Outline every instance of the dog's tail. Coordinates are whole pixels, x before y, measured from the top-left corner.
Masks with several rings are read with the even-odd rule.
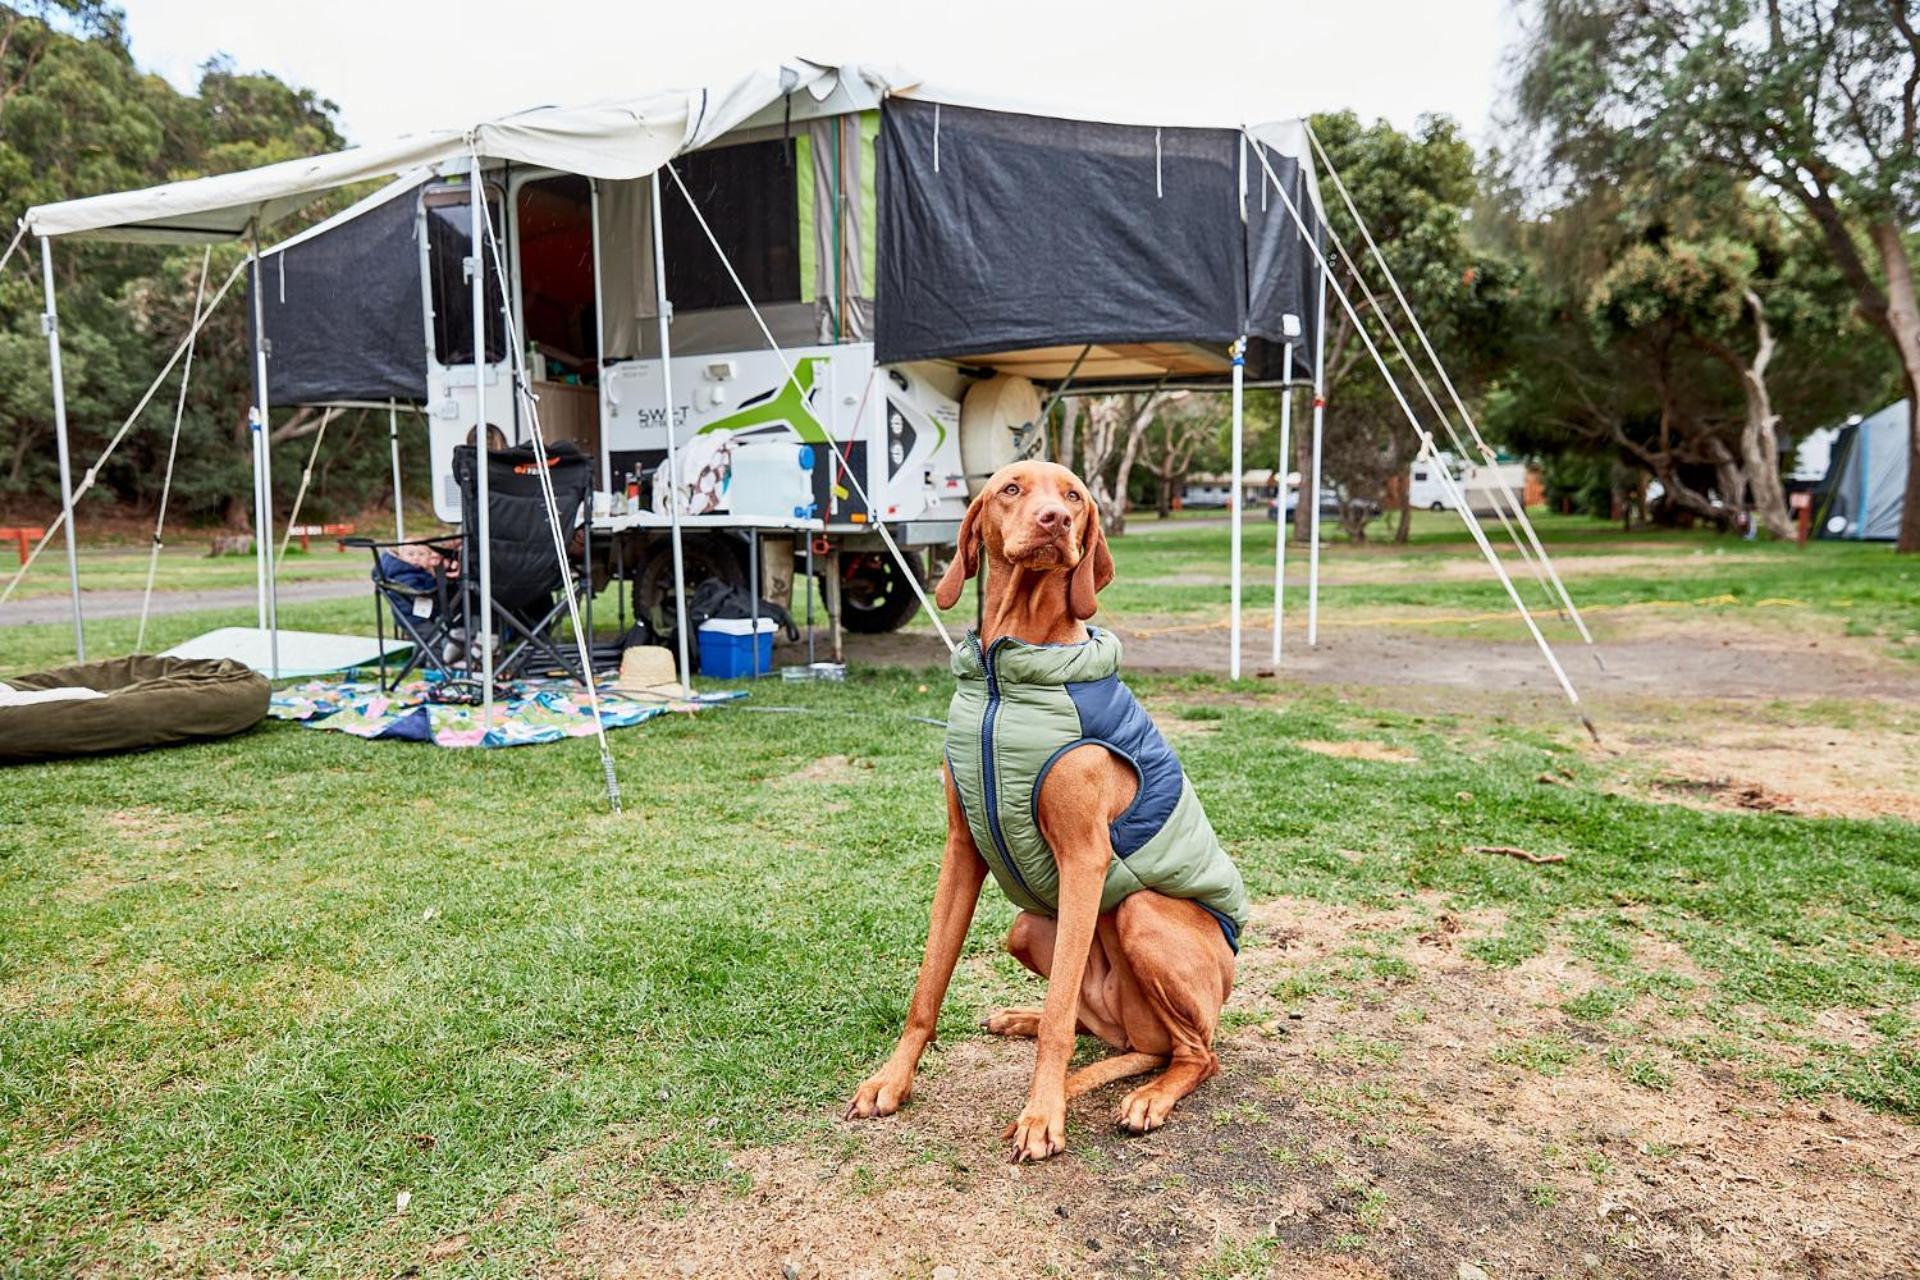
[[[1167,1056],[1138,1052],[1118,1054],[1073,1072],[1066,1080],[1066,1097],[1071,1099],[1110,1083],[1165,1067],[1169,1060]]]

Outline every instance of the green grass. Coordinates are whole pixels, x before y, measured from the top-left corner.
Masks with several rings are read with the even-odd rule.
[[[590,743],[478,754],[363,741],[276,723],[219,744],[6,771],[0,815],[0,1274],[247,1270],[258,1273],[522,1275],[548,1264],[577,1197],[628,1202],[730,1174],[729,1148],[830,1134],[832,1110],[896,1035],[920,951],[942,833],[938,730],[907,717],[942,715],[951,683],[942,672],[861,670],[843,687],[761,685],[744,705],[612,735],[628,811],[609,816]],[[1920,968],[1885,945],[1890,934],[1920,940],[1920,835],[1908,824],[1710,812],[1644,803],[1586,783],[1541,787],[1538,773],[1575,760],[1559,738],[1502,725],[1464,746],[1446,724],[1291,686],[1190,676],[1133,682],[1164,722],[1196,721],[1181,755],[1254,893],[1399,909],[1415,891],[1504,922],[1463,949],[1477,965],[1511,965],[1558,944],[1593,966],[1608,984],[1567,1000],[1569,1015],[1602,1023],[1635,995],[1697,1002],[1721,1039],[1790,1093],[1844,1097],[1920,1120],[1920,1068],[1912,1025]],[[1587,1053],[1556,1037],[1493,1052],[1528,1070],[1609,1070],[1650,1091],[1670,1087],[1680,1063],[1637,1040]],[[1405,986],[1404,961],[1364,947],[1235,1004],[1277,1010],[1342,983]],[[959,1039],[1008,980],[1000,963],[963,963],[942,1033]],[[11,671],[62,659],[63,626],[0,631]],[[1324,756],[1295,744],[1357,735],[1411,747],[1415,760],[1394,765]],[[1330,1074],[1392,1062],[1393,1045],[1337,1036],[1316,1068]],[[1637,970],[1634,944],[1649,937],[1683,948],[1699,978]],[[289,626],[365,627],[365,601],[288,608]],[[1826,1043],[1811,1029],[1824,1011],[1874,1018],[1871,1044]],[[994,955],[1011,911],[989,892],[968,944],[971,958]],[[1569,855],[1543,867],[1460,852],[1482,842]],[[161,644],[251,613],[159,617]],[[471,1237],[458,1258],[426,1263],[428,1245],[458,1231]],[[95,624],[104,651],[131,642],[132,620]],[[1128,573],[1164,553],[1145,537],[1124,545]],[[854,766],[809,782],[791,775],[835,754]],[[1260,1266],[1258,1244],[1220,1258],[1222,1275]],[[1322,1081],[1300,1092],[1366,1117]]]

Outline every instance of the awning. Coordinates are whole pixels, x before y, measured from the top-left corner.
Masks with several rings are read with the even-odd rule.
[[[678,90],[575,108],[543,107],[480,122],[464,130],[442,130],[240,172],[34,207],[25,216],[33,234],[129,242],[200,243],[240,238],[255,224],[263,231],[326,192],[367,180],[383,179],[466,157],[472,148],[484,159],[514,161],[602,179],[633,179],[651,174],[679,153],[708,144],[792,92],[830,87],[838,75],[833,68],[803,62],[756,72],[723,89]]]

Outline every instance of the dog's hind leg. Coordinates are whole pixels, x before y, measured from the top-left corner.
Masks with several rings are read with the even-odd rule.
[[[1195,904],[1144,891],[1127,898],[1116,912],[1116,928],[1137,1003],[1124,1014],[1133,1048],[1165,1055],[1170,1064],[1160,1076],[1126,1094],[1115,1117],[1122,1128],[1141,1134],[1163,1125],[1177,1103],[1220,1070],[1212,1045],[1221,1008],[1231,988],[1235,960],[1212,917]]]

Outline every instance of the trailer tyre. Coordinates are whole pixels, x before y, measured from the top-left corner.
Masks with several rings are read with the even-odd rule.
[[[674,570],[671,544],[667,538],[658,538],[647,548],[632,576],[632,605],[634,617],[647,620],[663,643],[672,641],[678,625],[672,592]],[[714,579],[743,588],[749,583],[743,548],[735,539],[713,534],[687,534],[682,541],[686,593],[689,599],[702,582]]]
[[[919,608],[919,601],[912,587],[904,579],[899,565],[890,553],[883,551],[843,555],[841,573],[843,624],[848,631],[865,634],[877,634],[895,631],[912,618]],[[915,579],[921,577],[916,564]]]

